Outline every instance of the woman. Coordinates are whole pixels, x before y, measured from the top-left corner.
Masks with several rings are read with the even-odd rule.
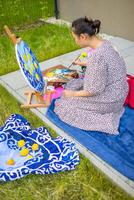
[[[97,33],[99,33],[100,25],[101,22],[98,20],[90,20],[85,17],[75,20],[72,24],[72,34],[74,38],[76,43],[81,47],[88,47],[93,49],[86,65],[87,66],[84,79],[79,79],[73,80],[67,84],[62,96],[59,100],[56,101],[55,108],[55,112],[59,117],[63,121],[72,126],[85,130],[100,131],[112,134],[118,134],[118,130],[119,122],[124,110],[123,105],[128,91],[128,87],[126,77],[126,69],[124,61],[113,47],[109,41],[101,39],[97,37]],[[76,62],[75,64],[80,64]]]

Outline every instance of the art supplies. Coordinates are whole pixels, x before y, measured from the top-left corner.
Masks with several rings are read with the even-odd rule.
[[[68,68],[61,65],[57,65],[57,66],[52,67],[44,71],[43,72],[43,76],[44,80],[48,82],[49,85],[53,85],[57,87],[63,84],[68,82],[69,81],[74,78],[78,78],[79,76],[77,71],[75,70],[68,69]]]

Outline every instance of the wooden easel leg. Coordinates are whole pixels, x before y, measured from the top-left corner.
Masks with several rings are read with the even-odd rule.
[[[29,93],[27,96],[27,105],[31,104],[32,97],[33,93]]]
[[[21,108],[31,108],[44,107],[48,107],[50,105],[51,99],[51,93],[50,91],[47,95],[47,97],[46,101],[44,101],[43,96],[38,93],[34,91],[31,91],[23,93],[27,96],[27,103],[22,105],[21,104]],[[35,96],[38,103],[35,104],[34,102],[33,104],[31,103],[33,95],[34,96]]]

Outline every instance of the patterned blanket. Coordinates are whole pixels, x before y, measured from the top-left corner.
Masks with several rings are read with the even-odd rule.
[[[75,167],[79,162],[79,154],[76,148],[74,143],[60,137],[54,138],[51,137],[48,131],[45,127],[40,127],[36,129],[31,129],[30,123],[24,118],[20,115],[16,114],[12,114],[6,121],[4,125],[0,129],[0,181],[10,181],[21,178],[31,173],[34,174],[44,174],[55,173],[67,170],[71,170],[75,169]]]

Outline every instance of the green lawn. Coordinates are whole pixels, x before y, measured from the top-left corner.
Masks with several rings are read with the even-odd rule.
[[[66,26],[61,26],[45,24],[41,26],[36,28],[30,29],[23,31],[15,33],[24,39],[29,45],[40,62],[59,55],[69,52],[78,48],[75,44],[71,36],[70,31]],[[2,75],[10,72],[19,69],[15,56],[14,47],[13,45],[9,39],[6,35],[2,35],[0,38],[0,75]]]
[[[54,0],[4,0],[0,0],[0,32],[4,31],[3,30],[3,26],[6,24],[13,27],[20,27],[36,21],[40,18],[45,18],[49,17],[54,16]]]
[[[80,155],[80,163],[74,171],[70,171],[62,173],[47,175],[30,175],[22,179],[11,182],[5,183],[0,183],[0,200],[36,200],[34,199],[43,200],[129,200],[133,199],[130,197],[119,188],[110,181],[91,164],[84,156]],[[77,48],[72,39],[69,30],[65,27],[61,27],[54,25],[50,25],[46,24],[46,25],[36,28],[31,29],[18,33],[31,47],[33,51],[36,55],[39,61],[42,61],[49,58],[68,52]],[[30,121],[33,127],[39,127],[45,124],[36,116],[28,110],[21,109],[18,101],[1,86],[0,87],[0,125],[3,125],[4,121],[13,113],[17,113],[21,114]],[[0,36],[0,75],[19,69],[14,55],[14,48],[6,36]],[[54,137],[57,134],[49,127],[50,132]]]
[[[37,200],[35,199],[42,200],[129,200],[133,199],[129,197],[124,192],[115,185],[114,185],[88,161],[84,156],[80,155],[80,163],[74,171],[69,171],[61,173],[48,175],[29,175],[26,177],[12,182],[4,183],[0,183],[0,200]],[[0,91],[2,95],[0,97],[0,103],[1,107],[0,112],[0,125],[2,125],[7,117],[12,113],[18,113],[22,115],[29,120],[33,127],[45,126],[43,122],[36,116],[28,110],[21,109],[19,102],[0,85]],[[49,127],[47,127],[54,137],[57,134]]]

